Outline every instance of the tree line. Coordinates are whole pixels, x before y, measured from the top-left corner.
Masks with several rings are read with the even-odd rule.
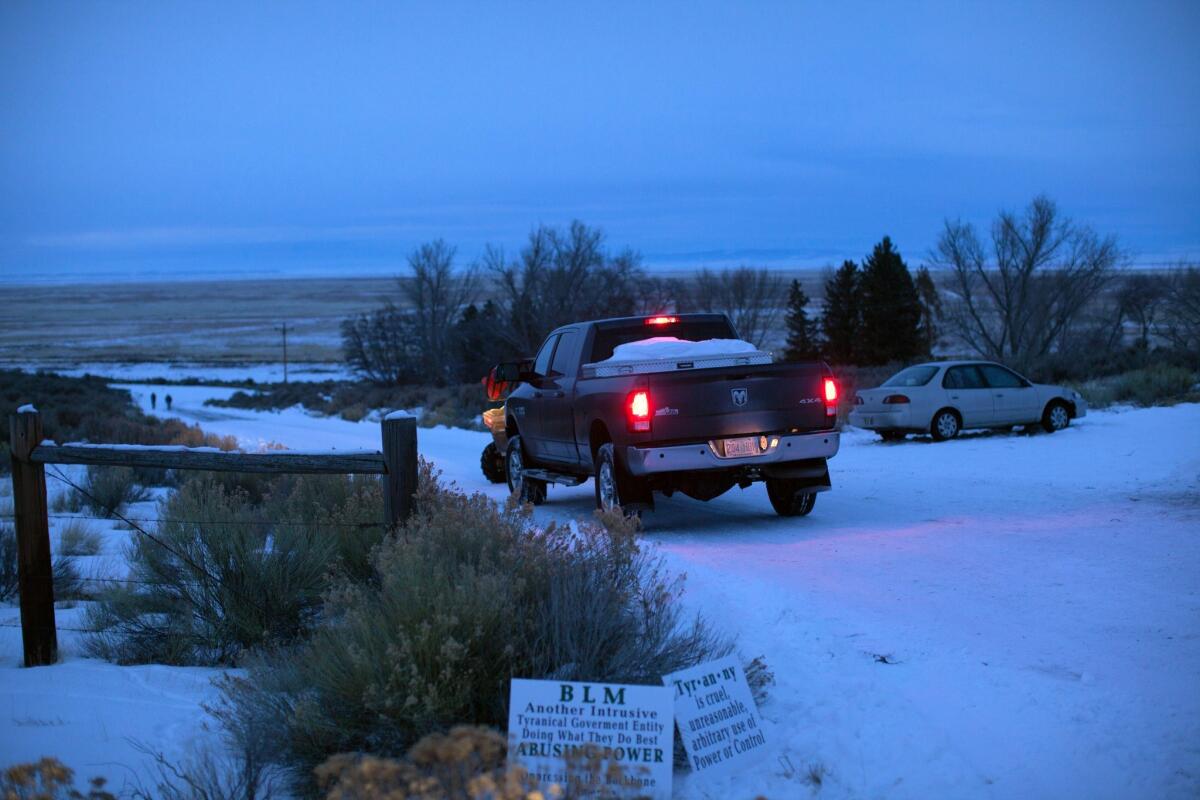
[[[761,347],[783,341],[782,359],[796,361],[822,358],[832,364],[865,366],[914,361],[938,353],[969,354],[1002,362],[1040,377],[1083,378],[1115,368],[1142,366],[1151,353],[1192,368],[1200,350],[1200,273],[1194,265],[1151,274],[1122,270],[1128,259],[1116,240],[1062,215],[1053,201],[1039,195],[1023,211],[998,213],[986,236],[960,220],[946,220],[935,247],[915,273],[887,235],[858,263],[848,260],[824,275],[821,304],[817,307],[797,279],[789,283],[769,270],[742,266],[678,277],[650,276],[633,250],[609,250],[602,230],[575,220],[566,229],[538,225],[515,254],[490,245],[475,264],[456,266],[456,249],[440,239],[420,246],[408,256],[409,274],[398,279],[398,300],[343,321],[343,348],[350,366],[363,378],[382,384],[475,382],[497,361],[532,355],[553,328],[578,320],[663,312],[727,312],[742,337]]]

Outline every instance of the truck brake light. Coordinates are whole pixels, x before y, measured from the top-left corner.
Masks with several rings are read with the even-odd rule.
[[[629,429],[634,432],[647,432],[651,430],[650,404],[648,390],[635,390],[628,395],[626,405]]]
[[[665,325],[679,322],[678,317],[674,316],[654,316],[646,319],[645,322],[646,325]]]
[[[826,412],[826,416],[836,416],[837,412],[838,391],[836,383],[832,378],[824,378],[824,392]]]

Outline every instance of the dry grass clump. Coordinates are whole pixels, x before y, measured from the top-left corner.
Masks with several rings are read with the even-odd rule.
[[[506,738],[494,729],[482,726],[457,725],[444,734],[435,733],[422,738],[401,758],[396,759],[356,754],[341,754],[331,757],[314,770],[318,786],[327,800],[573,800],[580,798],[607,800],[629,796],[619,790],[628,774],[620,765],[605,758],[599,746],[583,746],[567,758],[568,783],[544,786],[521,765],[506,763]]]
[[[95,556],[101,552],[103,540],[99,533],[94,530],[88,520],[81,518],[76,518],[67,521],[60,531],[60,540],[58,553],[65,556]]]
[[[50,504],[50,510],[56,513],[78,513],[82,511],[84,507],[82,496],[74,489],[68,488],[57,493],[54,497]]]
[[[487,727],[454,726],[447,734],[430,734],[416,743],[402,760],[347,754],[334,755],[315,769],[317,786],[324,792],[327,800],[516,800],[542,800],[564,796],[557,786],[544,792],[538,790],[536,781],[520,766],[506,767],[506,742],[503,735]]]
[[[128,504],[139,502],[149,499],[149,493],[138,481],[134,469],[126,467],[97,466],[93,465],[87,468],[86,476],[77,492],[79,496],[78,502],[100,516],[110,516]]]
[[[16,532],[15,528],[11,523],[0,522],[0,602],[15,599],[19,592],[18,551]],[[78,599],[82,594],[82,582],[73,558],[66,556],[55,556],[52,563],[52,572],[55,598],[59,600]]]
[[[90,787],[85,795],[74,788],[74,772],[57,759],[46,757],[36,762],[19,764],[7,768],[0,775],[0,797],[4,800],[116,800],[116,796],[104,789],[107,782],[104,778],[96,777],[89,781]]]

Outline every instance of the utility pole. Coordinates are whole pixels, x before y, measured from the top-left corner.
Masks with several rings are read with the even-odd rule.
[[[276,329],[281,331],[282,335],[283,357],[284,383],[288,384],[288,368],[287,345],[288,324],[285,321],[281,327]]]

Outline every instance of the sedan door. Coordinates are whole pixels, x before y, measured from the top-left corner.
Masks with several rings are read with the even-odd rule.
[[[985,427],[995,420],[993,391],[987,384],[977,365],[955,365],[947,369],[942,384],[946,391],[949,404],[956,408],[962,416],[963,428],[972,428]]]
[[[996,364],[981,364],[979,367],[993,393],[994,413],[994,423],[999,424],[1027,424],[1039,421],[1041,414],[1040,402],[1037,391],[1029,382],[1006,368]]]

